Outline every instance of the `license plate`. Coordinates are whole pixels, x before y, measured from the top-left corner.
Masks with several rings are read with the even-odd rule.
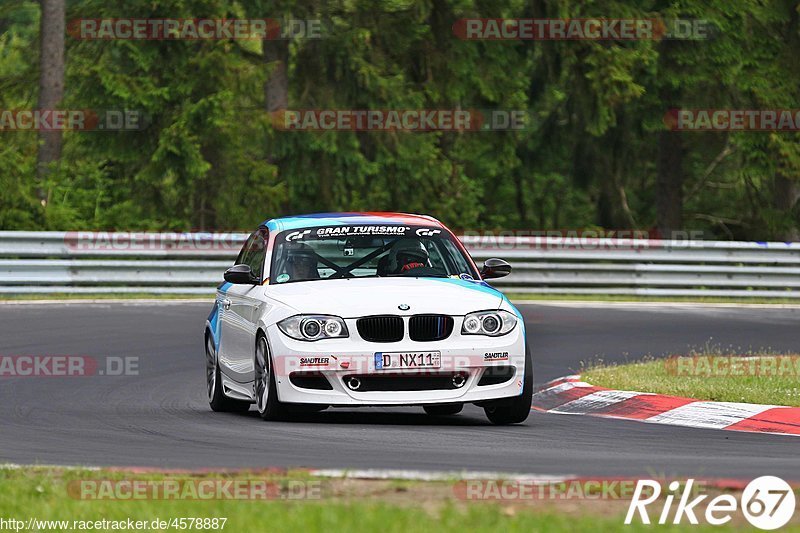
[[[387,370],[417,368],[440,368],[441,364],[440,359],[441,359],[440,352],[413,352],[383,353],[379,352],[374,354],[376,370]]]

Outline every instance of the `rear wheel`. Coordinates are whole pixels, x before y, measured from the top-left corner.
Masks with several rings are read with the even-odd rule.
[[[523,385],[521,394],[512,398],[498,400],[487,405],[484,408],[487,417],[493,424],[500,425],[514,424],[524,422],[530,414],[533,390],[533,377],[532,358],[526,342],[525,367],[525,372]]]
[[[457,403],[455,404],[442,404],[424,405],[423,408],[427,414],[434,416],[446,416],[455,415],[461,412],[463,408],[463,404]]]
[[[285,418],[287,413],[287,405],[278,400],[274,371],[267,342],[263,334],[259,334],[256,343],[254,371],[254,391],[257,409],[262,419],[267,420],[280,420]]]
[[[250,406],[250,402],[231,399],[224,395],[221,377],[221,373],[218,362],[216,347],[212,337],[207,334],[205,343],[207,392],[210,408],[216,412],[245,412],[249,410]]]

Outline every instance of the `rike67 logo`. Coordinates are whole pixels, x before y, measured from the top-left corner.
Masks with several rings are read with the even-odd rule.
[[[751,525],[762,530],[775,530],[787,524],[794,514],[796,501],[792,487],[783,479],[772,476],[764,476],[753,480],[744,489],[739,500],[731,494],[721,494],[707,501],[709,495],[703,494],[697,495],[693,479],[689,479],[683,486],[677,480],[670,483],[659,514],[652,517],[659,524],[681,524],[685,520],[694,525],[699,524],[698,515],[711,525],[723,525],[731,521],[733,517],[739,510]],[[625,524],[631,524],[637,514],[642,523],[651,524],[650,511],[658,511],[656,502],[662,494],[661,484],[653,480],[638,480],[625,520]],[[704,504],[705,510],[700,512]]]

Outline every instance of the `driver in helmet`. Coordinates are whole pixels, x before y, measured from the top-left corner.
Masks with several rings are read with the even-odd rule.
[[[287,260],[287,272],[292,280],[300,280],[317,279],[320,277],[317,265],[317,256],[313,249],[304,243],[298,243],[293,245],[288,249]]]
[[[394,243],[388,256],[389,257],[388,272],[395,274],[403,274],[411,270],[429,266],[429,255],[427,250],[420,240],[412,239],[401,239]]]

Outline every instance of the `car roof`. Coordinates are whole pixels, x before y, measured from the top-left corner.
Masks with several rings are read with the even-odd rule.
[[[365,225],[384,224],[400,225],[405,224],[444,227],[441,222],[430,216],[424,215],[388,212],[340,212],[336,213],[319,213],[284,217],[266,220],[261,226],[273,231],[281,231],[300,228],[361,224]]]

